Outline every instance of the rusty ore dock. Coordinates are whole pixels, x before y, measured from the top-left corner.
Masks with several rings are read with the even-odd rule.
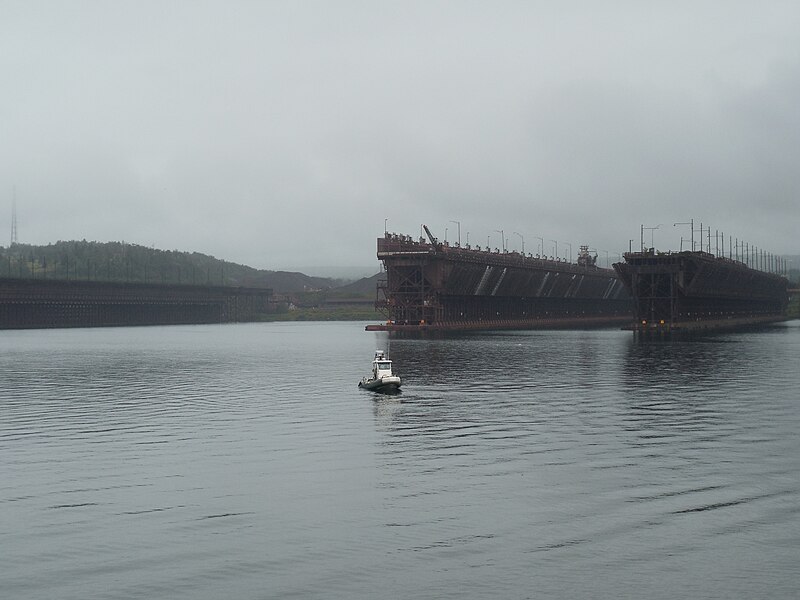
[[[786,320],[789,297],[789,281],[779,273],[783,267],[772,257],[766,259],[764,255],[739,259],[704,251],[656,252],[653,248],[624,254],[624,261],[613,265],[633,299],[633,320],[625,327],[640,335],[659,335],[733,329],[776,322]]]
[[[417,333],[480,330],[551,328],[577,328],[621,325],[631,322],[632,306],[629,293],[613,270],[600,268],[586,246],[582,246],[576,263],[506,251],[484,249],[438,241],[424,225],[427,239],[389,233],[377,239],[377,256],[384,266],[387,279],[378,284],[376,307],[386,319],[385,323],[368,325],[367,331],[387,331],[393,333]]]

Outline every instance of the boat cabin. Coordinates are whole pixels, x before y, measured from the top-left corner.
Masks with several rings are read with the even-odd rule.
[[[376,350],[373,365],[373,377],[377,379],[386,376],[392,376],[392,361],[385,358],[384,352],[381,350]]]

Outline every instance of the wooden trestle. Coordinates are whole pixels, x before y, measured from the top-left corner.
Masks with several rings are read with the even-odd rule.
[[[172,285],[86,281],[19,279],[0,279],[0,329],[180,324],[217,323],[254,320],[260,314],[272,312],[272,290],[267,289],[214,286]]]

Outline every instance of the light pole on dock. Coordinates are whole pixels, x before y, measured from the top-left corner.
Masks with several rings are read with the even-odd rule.
[[[514,234],[519,236],[521,239],[521,250],[523,257],[525,253],[524,242],[524,236],[521,234],[517,232],[513,232]]]
[[[501,249],[504,254],[506,249],[505,244],[504,230],[495,230],[495,232],[497,232],[501,234]]]
[[[694,231],[693,218],[688,222],[678,222],[673,224],[673,226],[684,225],[690,225],[691,235],[692,251],[694,251]]]
[[[461,245],[460,222],[461,221],[452,220],[449,222],[457,224],[458,232],[458,243],[457,241],[459,248]]]
[[[654,232],[655,230],[660,228],[661,224],[660,224],[653,227],[646,227],[642,226],[642,232],[645,230],[650,230],[651,232],[651,248],[654,248]],[[643,244],[643,238],[642,240],[642,246]]]

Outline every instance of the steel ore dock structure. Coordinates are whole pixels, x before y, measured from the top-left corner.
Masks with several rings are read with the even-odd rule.
[[[631,300],[628,292],[613,270],[596,267],[596,258],[583,245],[576,264],[519,253],[442,243],[424,226],[428,239],[413,240],[410,236],[387,233],[377,240],[377,258],[383,262],[387,280],[378,284],[376,307],[387,319],[385,324],[367,325],[367,331],[388,331],[394,333],[417,333],[478,330],[552,328],[575,328],[621,325],[631,321]]]
[[[761,259],[747,261],[758,269],[732,258],[701,251],[657,252],[653,248],[624,254],[624,261],[613,265],[633,299],[633,321],[626,326],[638,335],[659,335],[733,329],[785,320],[789,298],[787,279],[779,274],[774,261]]]

